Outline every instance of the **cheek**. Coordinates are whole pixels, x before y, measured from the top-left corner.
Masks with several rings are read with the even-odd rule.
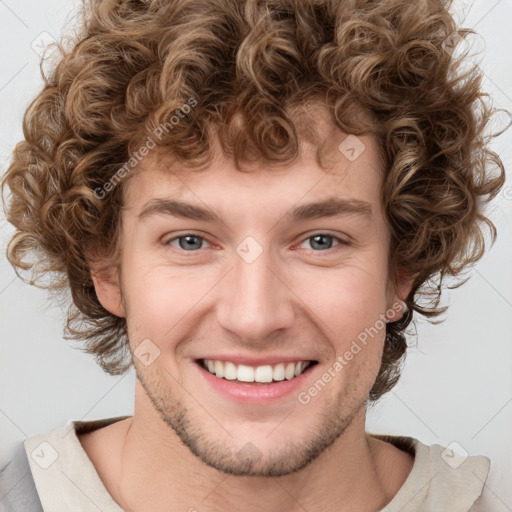
[[[198,276],[197,270],[183,268],[171,269],[164,265],[147,264],[140,262],[130,267],[130,261],[127,260],[125,280],[125,284],[123,288],[127,311],[128,328],[130,333],[130,338],[135,344],[142,339],[149,338],[161,347],[182,335],[184,330],[190,327],[190,322],[201,302],[215,282],[216,276],[212,274]]]
[[[310,272],[301,279],[302,284],[298,293],[313,314],[312,316],[322,320],[327,333],[330,338],[341,340],[345,343],[354,339],[362,332],[378,323],[377,328],[383,327],[380,317],[386,310],[386,274],[374,266],[354,263],[339,269],[321,269]]]

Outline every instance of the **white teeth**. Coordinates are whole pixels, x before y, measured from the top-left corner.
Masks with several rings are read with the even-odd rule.
[[[271,382],[273,379],[273,371],[272,366],[268,365],[263,365],[265,366],[260,366],[256,368],[255,372],[254,379],[257,382]]]
[[[215,361],[215,374],[220,378],[224,377],[224,366],[222,362],[220,361]]]
[[[220,378],[224,378],[228,380],[237,380],[243,382],[248,382],[269,383],[273,381],[278,381],[289,380],[300,375],[308,365],[310,361],[301,361],[294,363],[279,363],[275,365],[264,365],[255,367],[244,365],[236,365],[232,362],[228,361],[210,360],[204,359],[204,364],[209,372]]]
[[[277,381],[281,381],[285,379],[285,367],[283,363],[278,363],[280,364],[275,365],[273,369],[273,379]]]
[[[236,365],[231,362],[226,362],[224,365],[224,378],[230,380],[236,380],[237,378],[237,369]]]
[[[237,370],[237,380],[244,382],[254,382],[254,368],[249,366],[242,365],[238,365]]]
[[[295,364],[293,363],[288,363],[285,370],[285,378],[288,380],[292,379],[294,376],[295,368]]]

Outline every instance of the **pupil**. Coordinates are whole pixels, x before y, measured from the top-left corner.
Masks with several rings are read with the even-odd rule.
[[[317,235],[313,237],[312,238],[312,247],[315,248],[315,243],[317,246],[316,248],[324,249],[326,248],[330,248],[332,245],[332,239],[330,236],[326,235]],[[325,242],[325,239],[331,239],[329,243],[322,243],[321,241],[318,245],[318,240],[322,240],[322,238]]]
[[[201,244],[201,241],[199,237],[192,235],[190,236],[186,236],[180,237],[180,247],[185,250],[190,249],[200,248]],[[186,240],[186,242],[182,244],[183,240]],[[196,240],[196,241],[194,245],[194,240]]]

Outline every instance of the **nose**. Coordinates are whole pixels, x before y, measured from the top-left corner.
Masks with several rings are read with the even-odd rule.
[[[285,330],[293,325],[294,319],[293,299],[294,295],[288,286],[278,267],[271,260],[268,250],[264,250],[256,260],[249,263],[234,252],[234,267],[226,277],[219,291],[221,295],[217,304],[217,318],[220,326],[234,333],[245,343],[262,344],[274,333],[280,330]]]

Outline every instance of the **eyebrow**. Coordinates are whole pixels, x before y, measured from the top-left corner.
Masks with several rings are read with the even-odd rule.
[[[371,203],[356,199],[344,198],[331,198],[327,200],[303,204],[295,207],[286,213],[283,217],[288,222],[346,215],[350,215],[371,216],[372,212]],[[216,213],[208,209],[177,200],[164,198],[154,198],[147,202],[138,215],[138,219],[142,220],[151,216],[160,214],[171,215],[177,217],[189,219],[223,223],[222,218]]]

